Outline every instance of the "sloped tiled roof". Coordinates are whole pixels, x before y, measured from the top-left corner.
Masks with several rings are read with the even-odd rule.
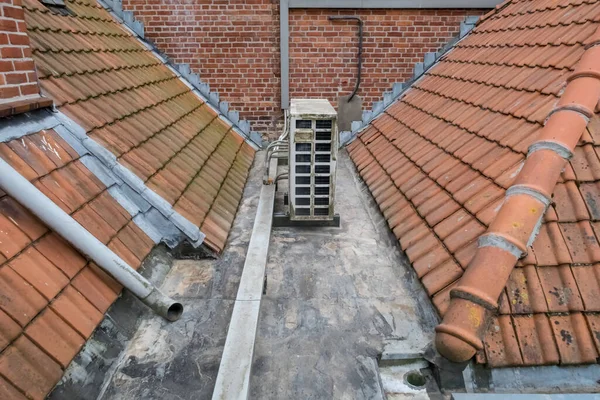
[[[0,192],[0,306],[0,398],[21,398],[16,395],[7,395],[17,389],[33,398],[42,399],[61,378],[64,370],[100,322],[109,307],[121,292],[122,287],[93,263],[89,262],[77,251],[9,196]],[[0,156],[88,230],[134,268],[138,268],[154,246],[154,242],[133,222],[130,214],[115,201],[102,183],[83,164],[78,154],[53,130],[46,130],[0,144]]]
[[[450,291],[457,284],[476,252],[477,241],[497,215],[505,195],[523,166],[529,147],[539,135],[550,112],[556,105],[571,74],[600,22],[600,4],[596,1],[570,1],[525,0],[506,2],[488,15],[467,38],[460,42],[398,101],[369,125],[347,149],[440,314],[444,316],[450,301]],[[594,115],[562,174],[536,240],[512,272],[500,301],[499,315],[490,324],[484,340],[484,350],[477,354],[478,361],[494,367],[524,365],[596,363],[600,347],[600,118]]]
[[[205,243],[214,250],[222,251],[239,202],[254,151],[208,104],[204,102],[146,47],[120,25],[95,0],[65,1],[72,16],[55,14],[36,0],[25,0],[23,5],[34,58],[43,90],[54,99],[59,109],[83,127],[90,137],[111,151],[125,167],[129,168],[153,190],[170,203],[174,209],[199,227],[206,236]]]

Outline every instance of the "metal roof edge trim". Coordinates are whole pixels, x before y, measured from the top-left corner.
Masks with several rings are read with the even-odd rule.
[[[118,162],[110,152],[97,142],[90,138],[80,126],[63,113],[55,112],[52,118],[60,123],[53,128],[81,157],[82,163],[104,184],[111,195],[131,216],[134,222],[157,244],[161,241],[167,244],[170,248],[174,248],[186,239],[195,247],[199,247],[203,242],[206,235],[195,225],[180,214],[163,198],[151,189],[135,174]],[[111,157],[107,157],[106,153],[110,153]]]
[[[428,71],[432,68],[449,52],[471,32],[479,21],[479,17],[475,16],[467,16],[461,24],[458,37],[453,38],[437,52],[432,52],[424,54],[424,61],[415,64],[413,77],[407,81],[402,83],[398,82],[393,85],[393,90],[383,93],[383,100],[373,103],[371,110],[363,110],[363,117],[361,121],[353,121],[351,131],[345,132],[340,132],[340,148],[347,146],[355,140],[361,132],[365,130],[370,124],[374,120],[380,116],[390,107],[400,100],[404,95],[413,85],[424,77]]]
[[[104,8],[128,31],[156,57],[167,67],[199,98],[218,114],[224,122],[232,126],[233,130],[240,136],[256,151],[263,147],[261,134],[251,130],[250,122],[246,120],[239,120],[239,111],[229,110],[229,103],[225,101],[221,101],[219,93],[215,91],[210,91],[210,85],[202,81],[199,75],[192,73],[189,64],[175,64],[169,61],[168,57],[162,54],[155,45],[145,38],[144,29],[144,24],[134,18],[133,12],[129,11],[123,11],[122,6],[122,0],[97,0],[100,5]]]

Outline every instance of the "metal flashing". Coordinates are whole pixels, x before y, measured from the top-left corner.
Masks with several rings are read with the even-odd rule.
[[[215,91],[211,92],[209,84],[202,81],[199,75],[192,73],[191,69],[189,64],[174,64],[153,45],[146,40],[144,36],[144,27],[142,22],[136,20],[132,11],[123,11],[122,6],[122,0],[98,0],[99,3],[112,15],[141,43],[156,57],[166,66],[199,98],[221,117],[226,122],[233,127],[235,132],[239,135],[255,150],[262,148],[262,137],[259,133],[251,131],[249,121],[239,119],[239,112],[230,110],[229,103],[225,101],[221,101],[219,93]]]
[[[81,137],[82,128],[64,114],[57,112],[53,118],[61,124],[55,127],[55,131],[79,153],[82,162],[102,183],[106,185],[111,196],[132,216],[135,223],[156,243],[162,241],[172,248],[180,244],[182,240],[186,239],[195,247],[200,246],[203,242],[205,235],[193,224],[174,210],[170,204],[160,196],[149,188],[145,184],[139,177],[118,162],[117,158],[108,150],[94,140],[87,136]]]
[[[0,128],[0,143],[8,142],[43,130],[48,130],[54,128],[61,123],[52,114],[48,114],[46,110],[40,110],[40,112],[35,111],[30,113],[20,114],[14,117],[6,119]]]

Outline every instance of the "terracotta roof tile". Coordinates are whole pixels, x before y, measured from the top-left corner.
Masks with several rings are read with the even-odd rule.
[[[492,320],[485,338],[485,352],[488,362],[493,365],[498,367],[505,366],[510,366],[523,364],[522,357],[516,335],[514,325],[512,324],[511,317],[506,315],[502,315]]]
[[[76,289],[92,304],[102,313],[106,312],[110,306],[117,298],[120,291],[121,290],[115,291],[89,266],[82,269],[80,273],[72,280],[72,286]]]
[[[584,315],[580,313],[571,313],[570,315],[564,316],[559,315],[550,317],[551,324],[560,355],[562,364],[595,363],[598,355],[594,342],[587,325]]]
[[[541,1],[511,3],[490,13],[467,38],[461,41],[366,129],[347,150],[374,195],[386,219],[442,316],[448,307],[449,290],[460,276],[471,260],[478,247],[477,239],[496,218],[504,202],[505,190],[514,185],[522,170],[529,146],[541,136],[549,113],[563,96],[568,78],[584,53],[584,46],[599,26],[600,6],[592,2],[566,1],[559,4]],[[600,222],[596,198],[600,196],[600,142],[598,117],[594,116],[570,163],[565,166],[535,241],[510,275],[499,304],[502,316],[486,339],[486,354],[479,353],[478,359],[492,366],[553,364],[585,361],[564,350],[558,351],[546,313],[571,313],[577,321],[579,313],[597,311]],[[580,338],[586,337],[584,325],[580,323]]]
[[[0,156],[9,164],[22,175],[29,180],[33,180],[39,176],[37,172],[32,168],[20,157],[5,143],[0,143]]]
[[[99,240],[104,243],[107,244],[112,237],[116,234],[116,230],[110,226],[110,224],[103,219],[88,203],[82,208],[73,214],[73,218],[91,233]]]
[[[516,316],[513,319],[523,359],[524,365],[540,365],[557,364],[559,361],[559,355],[555,343],[549,320],[545,315],[541,314]]]
[[[90,337],[97,325],[103,319],[103,314],[99,311],[81,294],[70,285],[50,304],[50,308],[54,311],[73,328],[86,339]]]
[[[589,263],[600,262],[600,246],[591,225],[588,221],[583,221],[576,223],[560,223],[559,225],[574,263]]]
[[[600,182],[593,183],[582,183],[579,187],[582,196],[586,206],[593,220],[600,220]]]
[[[9,266],[29,283],[49,301],[55,297],[68,283],[69,279],[53,264],[38,251],[31,247],[9,262]]]
[[[510,313],[517,314],[543,313],[548,311],[548,308],[542,285],[540,281],[536,267],[529,265],[522,268],[515,268],[512,272],[508,281],[506,288],[510,309]]]
[[[35,243],[35,247],[43,256],[49,260],[65,274],[71,279],[87,264],[87,260],[77,251],[55,233],[53,233],[43,237],[41,240]]]
[[[0,268],[0,288],[3,295],[0,298],[0,308],[8,314],[23,327],[30,321],[47,305],[47,301],[28,283],[11,268],[5,265]]]
[[[575,182],[571,181],[556,185],[553,198],[555,205],[556,211],[561,222],[573,222],[590,219],[586,206]]]
[[[84,344],[84,338],[78,334],[75,330],[63,321],[52,309],[47,309],[29,325],[25,331],[26,336],[47,353],[65,369]]]
[[[0,198],[0,214],[7,218],[32,240],[37,240],[45,233],[48,231],[47,227],[32,214],[17,202],[8,196]]]
[[[576,281],[585,311],[600,311],[600,264],[596,264],[592,266],[573,266],[572,271]]]
[[[10,259],[25,248],[31,241],[10,219],[0,214],[0,254],[6,259]]]
[[[0,310],[0,351],[4,350],[12,341],[20,335],[21,331],[21,327],[7,314],[3,311]]]
[[[549,312],[583,311],[583,305],[575,279],[569,265],[563,265],[556,267],[542,267],[538,269],[538,274],[546,299],[548,306]]]
[[[235,160],[236,152],[230,144],[243,141],[217,114],[198,97],[167,67],[95,2],[85,3],[66,1],[73,16],[67,17],[50,12],[33,0],[25,0],[24,5],[34,60],[39,71],[40,83],[46,93],[54,98],[61,111],[82,125],[90,136],[113,152],[123,164],[141,177],[148,185],[174,205],[182,199],[191,200],[190,210],[203,209],[202,213],[189,212],[185,215],[193,214],[192,221],[200,227],[209,210],[226,217],[219,224],[218,238],[206,243],[222,242],[229,230],[230,211],[237,209],[237,204],[230,204],[234,200],[239,201],[243,186],[231,185],[227,188],[232,195],[224,202],[225,194],[219,196],[219,190]],[[23,158],[32,168],[27,173],[45,176],[53,170],[50,160],[39,154],[24,154]],[[78,209],[86,192],[61,197],[45,188],[54,200],[62,199],[61,206],[70,211]],[[105,215],[103,219],[114,228],[123,222]],[[204,193],[193,195],[184,192],[194,186],[201,187]],[[238,169],[246,170],[238,176],[246,177],[250,163],[239,163]],[[251,159],[255,152],[246,145],[245,156]],[[102,228],[94,232],[107,239]],[[223,247],[221,243],[213,248],[217,251]],[[65,172],[59,172],[58,178],[64,178]],[[52,144],[61,145],[60,140],[54,140]],[[15,151],[23,151],[16,144]],[[43,182],[51,182],[48,176]]]
[[[4,379],[5,378],[0,377],[0,398],[14,400],[26,400],[27,398],[20,392],[10,383]]]
[[[27,395],[34,399],[44,399],[47,393],[53,388],[55,384],[62,376],[62,370],[58,364],[28,339],[23,335],[9,347],[0,355],[0,374],[5,377],[8,381]]]

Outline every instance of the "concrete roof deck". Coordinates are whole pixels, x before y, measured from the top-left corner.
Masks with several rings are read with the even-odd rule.
[[[364,184],[359,180],[352,164],[344,150],[340,155],[337,186],[338,196],[336,206],[342,220],[342,228],[275,228],[272,233],[267,272],[267,289],[262,301],[250,388],[250,398],[371,398],[381,392],[376,359],[386,339],[413,341],[416,348],[430,340],[437,317],[405,258],[401,254]],[[120,359],[112,377],[105,382],[107,388],[101,399],[145,398],[150,399],[209,398],[212,392],[248,242],[258,199],[262,162],[254,164],[227,246],[220,260],[177,261],[162,288],[168,294],[181,300],[187,308],[182,319],[174,323],[167,323],[153,316],[144,322]]]

